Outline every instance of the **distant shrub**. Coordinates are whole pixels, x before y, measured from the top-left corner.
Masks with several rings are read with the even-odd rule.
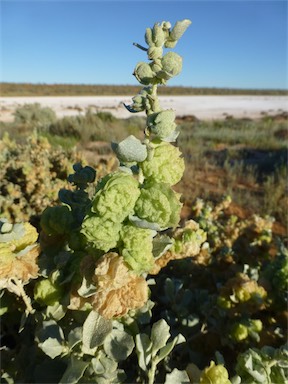
[[[81,136],[80,131],[80,127],[78,119],[74,117],[62,117],[64,118],[58,120],[50,125],[48,131],[50,134],[55,135],[66,137],[69,136],[69,137],[73,137],[79,140]]]
[[[56,113],[50,108],[46,107],[42,107],[38,102],[34,104],[26,104],[16,109],[14,113],[14,119],[15,123],[27,125],[33,127],[31,128],[36,128],[40,126],[43,127],[47,127],[52,123],[56,122],[57,118]]]

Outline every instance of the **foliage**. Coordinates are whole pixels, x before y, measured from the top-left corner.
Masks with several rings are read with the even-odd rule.
[[[39,103],[33,104],[26,104],[22,106],[17,108],[14,113],[15,123],[23,124],[29,126],[35,127],[40,126],[48,126],[53,123],[57,120],[55,112],[51,108],[47,108],[41,107]]]
[[[198,199],[192,208],[192,218],[180,222],[181,196],[174,188],[185,172],[183,158],[175,143],[179,133],[173,110],[161,110],[157,94],[157,85],[163,85],[182,70],[182,58],[171,50],[163,56],[163,48],[173,48],[191,22],[183,19],[172,28],[168,21],[146,29],[145,39],[148,49],[134,44],[148,53],[149,62],[137,63],[134,75],[144,87],[126,108],[132,112],[145,111],[147,116],[143,140],[131,134],[125,139],[111,144],[118,161],[118,168],[100,178],[95,169],[80,162],[74,164],[72,174],[68,169],[70,162],[66,157],[61,167],[70,185],[58,185],[58,204],[52,203],[41,213],[39,240],[37,230],[28,223],[11,223],[5,219],[0,220],[0,266],[2,347],[1,381],[5,383],[116,383],[133,382],[146,383],[162,382],[168,384],[179,382],[227,384],[232,383],[286,381],[287,352],[284,346],[285,325],[282,319],[286,307],[287,253],[284,242],[272,236],[272,218],[255,215],[245,221],[227,213],[231,200],[229,196],[216,206]],[[18,163],[19,147],[5,136],[2,143],[6,163],[13,155],[12,173],[26,176],[24,186],[35,170],[41,169],[40,151],[52,152],[47,140],[34,136],[29,143],[31,170],[25,172],[25,160]],[[50,173],[37,179],[43,186]],[[109,115],[101,115],[106,124],[112,123]],[[3,161],[4,181],[8,175]],[[50,162],[57,157],[52,153]]]
[[[47,140],[35,135],[27,139],[25,143],[18,145],[6,134],[0,142],[1,153],[0,158],[0,177],[1,181],[0,186],[0,215],[10,220],[15,221],[27,221],[33,216],[39,216],[45,207],[58,201],[58,193],[59,189],[67,185],[67,178],[72,169],[73,162],[81,160],[81,156],[74,151],[67,152],[60,148],[52,149]]]

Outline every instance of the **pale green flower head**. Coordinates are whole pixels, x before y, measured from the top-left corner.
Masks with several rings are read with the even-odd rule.
[[[153,247],[152,242],[155,231],[148,229],[139,228],[129,224],[122,227],[120,234],[123,245],[122,251],[121,253],[125,261],[133,271],[139,274],[147,272],[151,269],[154,264],[154,258],[152,252]]]
[[[96,250],[101,250],[107,252],[111,249],[116,247],[118,241],[120,236],[119,234],[121,227],[121,223],[116,222],[92,215],[84,219],[82,224],[81,233],[85,236],[88,247],[90,247]]]
[[[157,223],[162,230],[170,227],[176,227],[180,219],[180,213],[182,205],[179,200],[181,195],[171,189],[169,185],[165,183],[148,182],[141,190],[140,196],[135,205],[135,212],[138,217],[151,223]]]
[[[200,380],[200,384],[212,384],[210,383],[217,384],[231,384],[231,382],[229,378],[228,372],[224,366],[220,364],[216,366],[214,361],[211,361],[210,366],[204,369],[204,370],[201,375]]]
[[[122,172],[115,172],[104,177],[98,185],[97,188],[97,192],[92,203],[91,211],[104,219],[121,223],[128,215],[133,213],[134,206],[140,194],[139,183],[132,175]]]
[[[178,147],[176,147],[169,143],[162,142],[161,144],[157,145],[153,151],[153,155],[151,159],[147,158],[144,162],[140,163],[140,166],[144,175],[146,179],[166,183],[172,186],[179,182],[183,175],[185,167],[184,160]]]
[[[155,135],[156,135],[159,139],[167,141],[164,139],[171,137],[175,131],[176,127],[175,118],[175,112],[171,109],[167,109],[169,110],[165,110],[158,112],[150,114],[147,118],[147,125],[150,132]]]

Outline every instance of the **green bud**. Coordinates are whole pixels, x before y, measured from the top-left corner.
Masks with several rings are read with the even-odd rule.
[[[257,319],[251,319],[250,322],[250,327],[252,331],[258,332],[258,333],[262,331],[263,325],[261,320]]]
[[[200,384],[231,384],[228,373],[226,369],[223,365],[215,365],[215,361],[211,361],[210,366],[204,369],[204,370],[201,375],[200,380]]]
[[[150,110],[150,105],[149,101],[147,97],[148,94],[151,94],[151,87],[144,87],[137,95],[132,98],[133,102],[134,103],[128,106],[125,105],[125,106],[129,111],[134,113],[136,112],[140,112],[146,110]]]
[[[225,309],[229,309],[233,306],[232,305],[231,301],[226,299],[226,298],[222,296],[218,296],[217,301],[217,305],[221,308]]]
[[[170,39],[174,41],[178,41],[182,36],[191,23],[191,21],[187,19],[185,19],[181,21],[177,21],[175,25],[169,35]]]
[[[170,185],[173,185],[179,182],[183,175],[185,167],[184,160],[178,147],[173,146],[172,144],[163,142],[154,149],[152,158],[141,163],[140,166],[144,175],[146,179],[166,183]]]
[[[161,58],[163,53],[163,51],[162,47],[150,47],[148,50],[147,55],[148,53],[148,58],[151,60],[156,60]]]
[[[34,290],[34,297],[36,301],[43,305],[44,304],[48,306],[52,305],[59,301],[61,298],[63,294],[63,288],[57,285],[52,283],[49,279],[45,279],[45,280],[38,281],[35,285]]]
[[[146,85],[153,84],[154,80],[155,74],[152,70],[150,65],[144,62],[141,62],[137,64],[133,74],[140,83]]]
[[[146,30],[145,37],[145,42],[146,42],[148,46],[153,46],[154,44],[152,34],[152,30],[151,28],[147,28]]]
[[[166,35],[166,34],[163,29],[162,26],[157,23],[156,23],[153,28],[152,34],[153,38],[153,42],[155,43],[156,47],[162,47],[165,41]]]
[[[164,55],[161,61],[162,65],[162,70],[158,72],[157,73],[157,77],[161,79],[168,80],[173,77],[177,75],[181,72],[182,68],[182,57],[174,52],[168,52],[168,53]]]
[[[152,114],[147,117],[147,125],[150,132],[155,135],[162,140],[168,137],[168,138],[172,135],[176,128],[175,117],[175,112],[171,109],[167,110],[166,110],[155,113]]]
[[[233,339],[238,342],[240,342],[244,340],[248,337],[248,330],[246,326],[244,324],[238,323],[239,324],[234,324],[230,333],[232,338]]]

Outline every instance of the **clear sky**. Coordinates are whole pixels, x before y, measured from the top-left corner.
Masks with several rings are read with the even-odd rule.
[[[103,84],[138,84],[132,73],[137,62],[147,60],[146,53],[133,46],[133,41],[145,46],[144,36],[146,27],[153,27],[155,22],[170,21],[173,26],[176,21],[188,18],[193,22],[173,50],[183,57],[183,72],[167,84],[197,87],[215,87],[273,89],[287,89],[287,0],[263,0],[192,1],[147,0],[121,1],[73,1],[69,0],[57,1],[1,0],[1,67],[0,80],[8,82]]]

